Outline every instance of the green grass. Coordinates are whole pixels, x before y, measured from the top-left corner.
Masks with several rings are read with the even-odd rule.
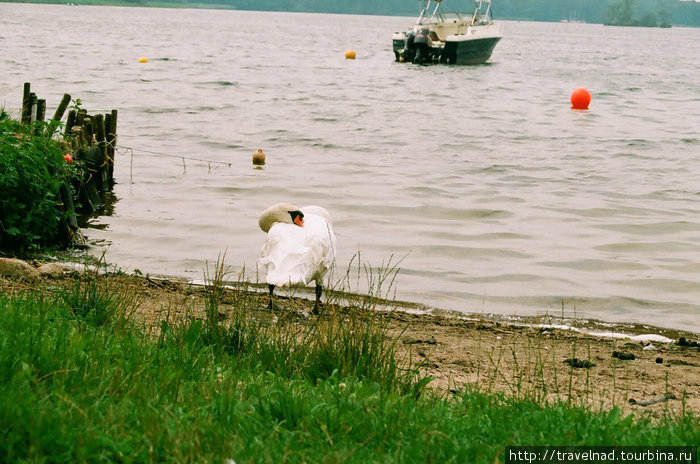
[[[465,391],[448,400],[424,390],[426,380],[411,366],[399,366],[394,360],[394,342],[379,319],[369,311],[326,316],[311,324],[296,324],[290,314],[268,317],[252,317],[252,299],[242,298],[233,314],[222,320],[205,319],[163,320],[157,334],[149,333],[129,318],[137,302],[118,289],[106,287],[86,273],[65,287],[0,296],[0,462],[227,462],[328,462],[332,463],[401,462],[428,462],[483,463],[504,462],[505,445],[686,445],[700,443],[698,420],[690,415],[653,420],[623,417],[617,408],[607,412],[593,412],[561,403],[544,406],[535,402]],[[206,289],[211,297],[206,309],[210,316],[217,312],[217,289],[226,271],[219,266]]]

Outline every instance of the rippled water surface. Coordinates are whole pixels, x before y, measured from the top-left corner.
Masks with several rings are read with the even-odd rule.
[[[463,312],[535,315],[545,313],[623,321],[633,321],[700,331],[700,60],[700,29],[614,28],[601,25],[503,22],[505,36],[487,65],[470,67],[422,66],[394,63],[390,35],[409,26],[413,18],[193,10],[0,4],[0,105],[17,113],[25,80],[44,99],[51,115],[64,93],[69,93],[93,113],[119,109],[119,142],[112,214],[94,219],[85,234],[96,243],[91,251],[124,269],[201,279],[205,265],[227,249],[227,261],[236,271],[245,265],[251,277],[265,235],[257,227],[258,213],[276,201],[324,205],[335,217],[340,275],[358,250],[370,264],[403,258],[396,284],[397,298]],[[593,97],[589,112],[570,110],[569,95],[583,85]],[[266,169],[253,170],[250,155],[259,147],[268,154]],[[357,60],[343,58],[348,48],[356,50]]]

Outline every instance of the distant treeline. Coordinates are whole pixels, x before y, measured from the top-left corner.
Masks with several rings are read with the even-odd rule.
[[[493,0],[492,8],[496,19],[526,20],[558,22],[563,20],[621,25],[654,26],[660,25],[700,26],[700,3],[692,0]],[[395,15],[413,16],[418,13],[419,0],[345,0],[339,1],[317,0],[58,0],[28,0],[50,3],[116,4],[140,6],[170,6],[224,8],[247,10],[309,12],[355,14]],[[450,11],[467,11],[473,8],[473,0],[452,0],[445,3],[444,8]]]

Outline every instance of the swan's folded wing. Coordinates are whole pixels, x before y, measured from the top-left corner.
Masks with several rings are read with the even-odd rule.
[[[305,222],[304,226],[306,239],[306,243],[310,251],[316,270],[314,279],[320,280],[332,266],[335,260],[336,237],[331,224],[326,218],[315,214],[309,214],[305,213]]]
[[[311,281],[316,270],[312,259],[313,254],[309,248],[304,230],[298,226],[290,224],[278,223],[270,228],[267,239],[261,253],[260,264],[267,269],[267,283],[279,286],[290,284],[306,284]]]

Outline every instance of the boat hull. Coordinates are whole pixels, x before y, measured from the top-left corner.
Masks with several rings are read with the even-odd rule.
[[[444,47],[440,61],[450,64],[464,65],[481,64],[489,60],[496,45],[501,37],[489,37],[485,38],[481,38],[464,41],[446,41]]]
[[[452,40],[448,40],[438,45],[419,47],[414,50],[407,50],[405,34],[393,36],[393,50],[397,62],[410,62],[420,64],[432,64],[437,63],[463,65],[483,64],[489,60],[495,47],[500,40],[502,36],[494,36],[462,39],[458,37]]]

